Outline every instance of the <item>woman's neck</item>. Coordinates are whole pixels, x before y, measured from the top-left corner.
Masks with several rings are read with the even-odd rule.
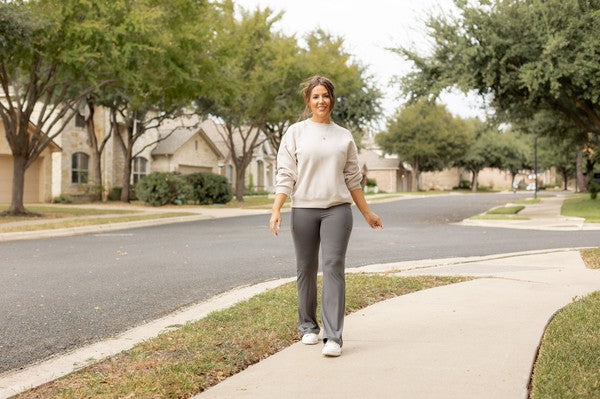
[[[318,117],[314,115],[311,118],[312,121],[316,123],[328,124],[331,123],[331,119],[330,119],[329,115],[328,115],[324,117]]]

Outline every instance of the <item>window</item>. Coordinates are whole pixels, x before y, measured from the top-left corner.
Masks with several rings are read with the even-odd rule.
[[[72,155],[72,180],[71,180],[73,184],[86,184],[88,181],[88,169],[89,157],[86,153],[78,152],[73,154]]]
[[[86,126],[86,121],[85,117],[78,112],[75,115],[75,126],[81,128],[85,128]]]
[[[136,157],[133,161],[133,184],[135,184],[142,178],[147,175],[147,161],[145,158],[141,157]]]
[[[233,166],[229,165],[227,165],[226,168],[226,177],[229,183],[232,183],[233,179]]]

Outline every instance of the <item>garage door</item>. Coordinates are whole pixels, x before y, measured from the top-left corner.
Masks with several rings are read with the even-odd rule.
[[[12,188],[12,183],[13,165],[12,156],[0,155],[0,203],[7,204],[11,202]],[[39,171],[41,163],[41,159],[38,159],[35,163],[28,168],[25,175],[24,202],[40,202],[39,191]]]

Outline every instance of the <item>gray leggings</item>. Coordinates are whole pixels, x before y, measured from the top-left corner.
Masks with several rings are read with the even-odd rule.
[[[310,333],[319,333],[320,329],[316,319],[317,297],[317,276],[319,260],[318,252],[321,244],[322,256],[323,282],[321,312],[324,330],[323,337],[324,341],[330,339],[342,345],[342,333],[344,320],[345,302],[345,256],[353,224],[352,212],[349,204],[341,204],[326,209],[312,208],[292,208],[291,230],[294,241],[297,265],[298,310],[299,322],[298,330],[301,334]]]

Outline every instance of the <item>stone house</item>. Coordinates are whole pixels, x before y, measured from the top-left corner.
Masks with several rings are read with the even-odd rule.
[[[381,151],[374,149],[362,149],[358,155],[359,161],[366,172],[367,178],[376,180],[377,186],[379,189],[387,192],[410,191],[412,179],[410,166],[403,163],[395,156],[384,156]]]
[[[257,191],[261,191],[274,192],[276,167],[276,152],[265,138],[262,132],[259,137],[259,141],[265,141],[254,150],[251,162],[246,170],[245,177],[245,185],[247,189],[251,187]],[[223,136],[223,127],[217,123],[211,120],[205,120],[200,127],[225,157],[219,165],[219,170],[218,174],[224,175],[234,188],[235,186],[235,166],[232,160],[232,154]],[[240,149],[244,146],[240,137],[234,143],[236,150]]]
[[[225,176],[234,185],[234,167],[228,147],[218,132],[218,124],[210,120],[202,121],[196,117],[181,117],[175,120],[164,121],[158,128],[150,129],[134,144],[130,182],[134,184],[145,175],[156,171],[186,174],[198,172],[211,172]],[[86,127],[86,110],[82,109],[68,124],[26,174],[25,202],[48,202],[54,197],[65,195],[77,200],[88,200],[96,192],[89,179],[94,156]],[[252,162],[246,171],[246,188],[251,184],[255,190],[273,191],[276,155],[266,142],[254,151]],[[122,186],[124,161],[124,154],[113,134],[107,139],[100,161],[102,174],[101,179],[104,197],[114,188]],[[12,175],[12,156],[3,131],[0,130],[0,203],[10,203]],[[110,133],[110,116],[107,109],[99,107],[94,110],[93,118],[96,140],[101,143]],[[160,137],[167,137],[159,142]]]

